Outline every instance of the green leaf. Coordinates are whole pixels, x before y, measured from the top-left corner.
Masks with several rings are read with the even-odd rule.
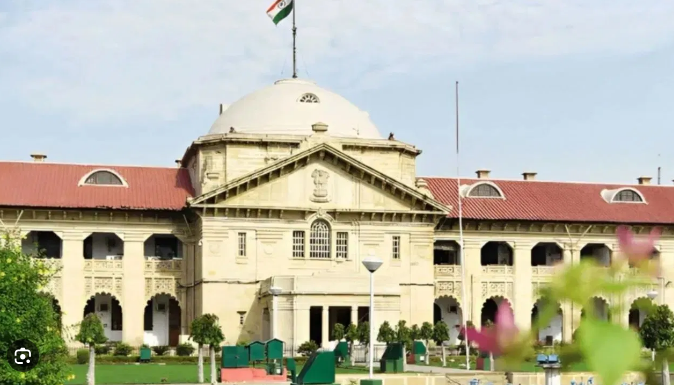
[[[596,372],[603,380],[604,385],[617,385],[625,373],[639,365],[641,344],[638,336],[634,331],[622,328],[621,326],[604,321],[589,318],[584,320],[578,330],[580,347],[592,371]]]

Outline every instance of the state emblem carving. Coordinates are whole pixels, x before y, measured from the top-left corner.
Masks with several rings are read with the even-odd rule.
[[[329,202],[330,198],[329,197],[327,186],[330,175],[326,170],[316,169],[312,172],[311,176],[313,179],[315,188],[314,188],[312,197],[310,199],[314,202]]]

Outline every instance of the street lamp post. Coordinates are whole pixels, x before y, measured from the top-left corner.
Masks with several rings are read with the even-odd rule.
[[[278,304],[278,295],[281,295],[282,289],[273,285],[269,290],[273,297],[272,308],[273,306],[272,312],[273,310],[272,318],[273,316],[272,325],[272,338],[277,338],[277,326]]]
[[[369,339],[369,379],[373,379],[373,367],[374,345],[375,334],[374,333],[374,316],[373,318],[374,310],[374,274],[383,263],[383,261],[373,256],[365,257],[362,262],[363,266],[370,272],[370,294],[369,317],[370,338]]]

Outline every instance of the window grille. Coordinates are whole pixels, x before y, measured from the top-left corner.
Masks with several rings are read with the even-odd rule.
[[[245,257],[246,255],[246,233],[244,232],[240,232],[242,233],[238,233],[238,256],[241,257]]]
[[[310,238],[310,258],[323,259],[330,259],[330,229],[327,223],[321,220],[317,220],[311,225]]]
[[[400,236],[393,236],[392,239],[392,258],[396,260],[400,260]]]
[[[293,258],[305,258],[305,231],[293,231],[293,241],[292,254]]]
[[[336,237],[336,258],[347,259],[348,257],[348,232],[337,232]]]

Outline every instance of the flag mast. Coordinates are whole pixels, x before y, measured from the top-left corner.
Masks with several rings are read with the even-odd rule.
[[[461,268],[462,282],[461,286],[463,306],[462,313],[462,318],[463,324],[466,359],[466,370],[470,370],[470,350],[467,329],[467,305],[469,302],[466,296],[466,262],[464,256],[464,241],[462,219],[462,208],[461,185],[459,153],[459,97],[458,88],[459,82],[456,80],[455,87],[456,134],[456,162],[457,184],[458,210],[459,239],[460,264]]]
[[[296,21],[295,17],[296,11],[295,4],[297,0],[292,0],[292,21],[293,27],[292,25],[293,47],[293,73],[292,78],[297,78],[296,56],[296,32],[297,30],[296,25]]]

